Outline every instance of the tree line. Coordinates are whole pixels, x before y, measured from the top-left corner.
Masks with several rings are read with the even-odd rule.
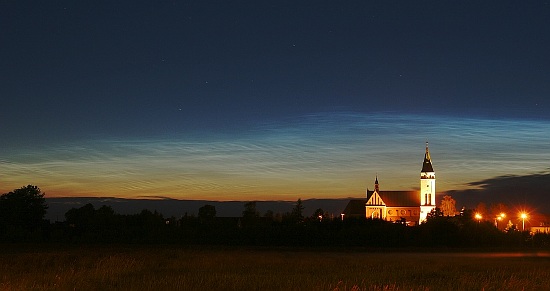
[[[41,191],[37,186],[29,185],[0,196],[0,242],[99,243],[128,243],[202,245],[231,245],[324,247],[337,246],[345,247],[416,248],[445,247],[529,247],[546,248],[550,247],[550,236],[546,234],[538,234],[532,235],[527,232],[514,231],[502,232],[489,221],[476,221],[473,217],[473,210],[465,210],[454,216],[446,216],[439,208],[432,212],[425,223],[417,226],[408,226],[403,223],[394,223],[378,219],[356,218],[332,218],[320,208],[309,215],[305,214],[302,202],[299,198],[293,208],[281,215],[268,210],[263,216],[258,212],[254,201],[245,203],[241,217],[218,217],[214,206],[207,204],[198,209],[197,216],[186,214],[180,217],[166,217],[155,211],[144,210],[135,214],[118,214],[109,206],[105,205],[97,208],[90,204],[68,210],[65,214],[65,222],[51,223],[44,219],[48,207]]]

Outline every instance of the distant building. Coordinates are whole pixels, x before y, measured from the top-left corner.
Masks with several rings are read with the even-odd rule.
[[[367,189],[366,194],[366,199],[351,200],[346,207],[343,212],[344,217],[363,217],[375,219],[381,219],[389,221],[396,221],[405,222],[409,225],[415,225],[424,221],[429,213],[436,207],[435,196],[436,192],[435,177],[428,146],[426,142],[426,150],[423,164],[420,175],[420,191],[381,191],[377,176],[373,191]]]
[[[530,227],[525,226],[527,227],[524,228],[529,229],[532,234],[539,233],[544,233],[549,234],[550,232],[550,216],[546,215],[538,214],[533,214],[526,222],[525,220],[525,225],[530,225]]]

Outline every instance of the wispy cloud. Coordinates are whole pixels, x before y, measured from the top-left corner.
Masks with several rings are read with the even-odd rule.
[[[181,135],[172,137],[124,140],[93,140],[38,149],[12,150],[0,157],[2,187],[9,190],[31,183],[40,186],[50,195],[101,196],[135,197],[152,195],[191,199],[281,199],[362,196],[366,187],[372,187],[373,176],[378,174],[384,189],[408,189],[417,188],[425,141],[429,140],[438,182],[438,189],[442,191],[470,187],[469,182],[509,174],[533,173],[547,168],[550,160],[550,123],[537,121],[469,119],[390,114],[369,114],[341,112],[316,114],[274,123],[264,123],[234,136],[219,134],[205,138]]]

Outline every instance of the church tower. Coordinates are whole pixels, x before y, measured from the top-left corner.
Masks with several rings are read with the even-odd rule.
[[[436,192],[435,183],[435,173],[432,164],[428,146],[428,142],[426,142],[426,150],[423,164],[420,176],[420,199],[421,203],[420,208],[420,223],[426,220],[427,215],[436,207],[435,196]]]

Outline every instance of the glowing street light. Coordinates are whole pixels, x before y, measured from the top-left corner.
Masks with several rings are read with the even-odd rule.
[[[528,216],[525,212],[521,212],[523,213],[520,213],[520,216],[522,220],[522,231],[526,230],[525,229],[525,220]]]
[[[481,219],[482,219],[482,215],[480,213],[476,213],[475,215],[475,219],[478,221],[478,225]]]
[[[502,220],[506,217],[506,214],[504,213],[500,213],[495,219],[495,225],[498,229],[498,222]]]

